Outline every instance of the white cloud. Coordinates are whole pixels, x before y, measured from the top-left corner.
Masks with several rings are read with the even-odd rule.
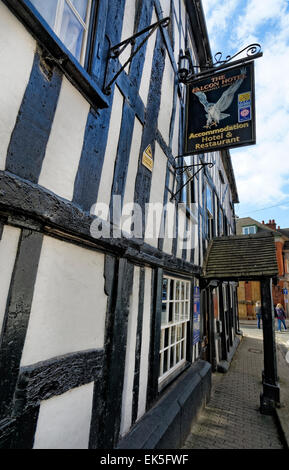
[[[225,31],[229,26],[233,15],[238,5],[239,0],[227,0],[223,1],[217,0],[203,0],[203,5],[205,13],[208,31],[209,31],[210,41],[214,46],[214,50],[215,52],[219,51],[221,43],[219,40],[220,38],[220,31]]]
[[[247,4],[245,12],[240,19],[241,19],[236,29],[236,34],[239,41],[247,43],[249,35],[253,35],[254,37],[254,32],[266,22],[270,20],[271,22],[276,19],[280,19],[285,12],[286,4],[285,0],[250,0]]]

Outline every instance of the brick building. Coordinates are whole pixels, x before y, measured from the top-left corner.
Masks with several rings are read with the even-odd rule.
[[[254,219],[249,217],[237,219],[236,226],[237,235],[247,235],[259,233],[270,232],[274,235],[276,250],[276,256],[279,270],[278,281],[276,285],[273,285],[273,300],[274,304],[281,303],[284,307],[288,315],[289,313],[288,298],[289,276],[289,228],[281,229],[276,223],[274,219],[270,220],[266,224],[263,220],[261,223]],[[260,300],[261,296],[260,291],[260,283],[257,281],[243,281],[239,283],[238,290],[238,299],[239,319],[252,319],[256,318],[254,306],[257,300]]]

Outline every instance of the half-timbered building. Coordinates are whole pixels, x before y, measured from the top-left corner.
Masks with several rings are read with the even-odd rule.
[[[229,151],[222,151],[179,158],[184,152],[184,136],[186,120],[186,88],[178,79],[180,50],[189,50],[195,65],[204,66],[210,62],[211,54],[201,2],[196,0],[0,0],[0,323],[1,327],[0,360],[0,441],[3,448],[148,448],[181,446],[198,411],[210,397],[211,370],[225,369],[235,346],[238,332],[235,283],[216,282],[202,278],[202,268],[211,238],[235,234],[234,204],[238,198]],[[197,165],[202,169],[190,180]]]

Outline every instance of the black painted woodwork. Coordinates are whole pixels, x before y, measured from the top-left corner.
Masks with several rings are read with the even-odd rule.
[[[119,264],[117,258],[108,254],[105,255],[104,272],[104,289],[107,296],[107,304],[105,326],[104,349],[103,368],[101,376],[102,380],[101,381],[97,380],[94,385],[93,402],[91,424],[89,442],[89,448],[94,449],[106,446],[105,439],[102,438],[102,433],[103,423],[106,418],[106,416],[107,383],[108,383],[110,371],[108,366],[109,362],[111,346],[111,338],[113,329],[114,315],[117,297],[118,268]]]
[[[11,137],[6,160],[6,170],[32,182],[37,183],[39,178],[53,121],[58,100],[62,81],[62,74],[55,67],[49,80],[41,70],[41,58],[39,52],[36,52],[30,78],[28,83]]]
[[[48,399],[54,396],[60,395],[73,388],[95,381],[100,381],[103,364],[103,360],[104,352],[102,348],[97,350],[80,351],[60,356],[28,366],[22,367],[20,369],[15,395],[14,415],[22,414],[23,409],[37,406],[40,401]]]
[[[14,392],[18,377],[21,358],[23,348],[28,324],[39,260],[43,236],[42,234],[31,230],[24,229],[21,234],[18,251],[16,259],[9,292],[1,336],[0,380],[0,417],[11,416],[13,408],[13,402]]]
[[[152,312],[151,327],[151,331],[149,361],[148,383],[147,400],[148,407],[152,406],[158,396],[159,360],[161,325],[162,303],[163,272],[163,268],[159,268],[154,271],[153,280]]]
[[[13,401],[12,417],[0,422],[0,448],[8,448],[29,449],[33,447],[36,428],[40,404],[41,401],[63,393],[74,388],[94,381],[99,390],[102,377],[103,361],[104,351],[100,349],[96,350],[82,351],[52,358],[29,366],[21,367],[20,369]]]
[[[139,159],[139,164],[135,182],[134,201],[141,206],[143,217],[143,236],[145,232],[145,204],[149,202],[152,176],[152,172],[143,165],[141,163],[143,151],[148,147],[146,146],[151,145],[153,156],[155,152],[155,139],[160,106],[162,81],[165,64],[165,48],[162,39],[161,31],[158,28],[153,56],[151,76],[147,102],[145,121],[142,137]]]
[[[277,366],[275,335],[275,322],[272,293],[272,279],[267,278],[262,280],[261,281],[261,296],[262,314],[263,336],[264,366],[264,370],[262,375],[263,391],[260,397],[260,411],[264,414],[273,414],[275,407],[280,405],[280,389],[278,381]]]
[[[200,360],[195,363],[181,375],[158,401],[135,425],[128,434],[121,439],[116,449],[180,449],[184,443],[191,429],[192,424],[196,418],[199,411],[206,403],[209,399],[211,388],[211,367],[209,363]]]
[[[105,155],[110,122],[115,84],[113,84],[111,96],[107,97],[108,107],[109,108],[99,111],[92,107],[88,116],[85,133],[81,157],[75,181],[74,189],[73,202],[81,207],[86,211],[90,211],[91,207],[97,200],[100,181]],[[94,58],[93,74],[97,74],[104,83],[105,77],[101,72],[102,69],[106,75],[106,80],[115,73],[117,63],[111,61],[107,62],[109,49],[111,45],[119,43],[121,37],[122,25],[125,4],[124,0],[117,0],[109,3],[109,7],[102,5],[101,11],[106,19],[106,24],[101,23],[102,41],[99,35],[97,35],[98,49],[98,57]]]
[[[144,305],[145,287],[148,288],[148,286],[145,286],[145,268],[141,266],[140,270],[139,283],[139,302],[138,309],[137,328],[136,335],[135,358],[134,376],[133,391],[132,416],[132,423],[133,425],[137,418],[138,406],[139,389],[140,371],[141,355],[142,335],[143,319],[144,311]]]
[[[226,337],[226,322],[224,308],[223,290],[222,285],[222,284],[218,287],[219,295],[219,303],[220,319],[222,324],[221,341],[221,352],[222,352],[221,356],[221,360],[227,360],[227,356]]]
[[[57,236],[65,240],[92,247],[96,249],[127,258],[135,262],[142,263],[146,263],[154,267],[165,267],[169,270],[179,272],[177,273],[200,275],[201,268],[185,261],[165,253],[145,243],[141,239],[115,238],[95,239],[91,236],[90,227],[95,218],[88,213],[83,211],[76,205],[60,198],[50,192],[39,186],[23,180],[6,172],[0,171],[0,211],[19,214],[25,213],[26,216],[42,224],[44,231],[49,234]]]
[[[106,382],[105,387],[105,397],[104,410],[100,419],[100,424],[101,434],[98,441],[98,448],[112,448],[116,445],[119,435],[121,416],[122,394],[125,369],[126,347],[127,330],[129,309],[130,296],[132,292],[134,268],[132,264],[125,259],[120,259],[118,264],[117,283],[115,295],[115,302],[110,306],[114,308],[110,315],[110,341],[106,348],[106,353],[105,378]]]

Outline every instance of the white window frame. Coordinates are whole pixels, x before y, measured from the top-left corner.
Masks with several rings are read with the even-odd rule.
[[[163,293],[164,291],[164,281],[167,281],[167,291],[166,299],[162,299],[162,316],[161,327],[160,350],[160,360],[159,385],[163,384],[169,376],[173,375],[178,369],[182,368],[187,361],[187,336],[190,330],[189,326],[190,322],[191,296],[191,283],[188,279],[174,277],[167,275],[163,275]]]
[[[88,0],[87,5],[86,21],[84,21],[73,4],[71,0],[58,0],[55,17],[54,25],[49,25],[54,32],[59,38],[61,41],[61,28],[64,10],[66,4],[69,8],[74,14],[80,23],[84,30],[83,35],[80,58],[79,59],[75,57],[80,63],[83,67],[84,66],[86,55],[86,51],[88,39],[90,21],[92,9],[92,0]],[[70,50],[70,52],[74,57],[74,55]],[[42,12],[38,10],[40,14]],[[66,48],[67,46],[63,43]]]
[[[213,207],[213,200],[214,194],[212,190],[208,184],[206,186],[206,198],[207,218],[207,237],[210,241],[213,237],[214,233],[214,226]],[[208,205],[208,195],[209,194],[211,203],[211,207],[209,210]]]
[[[257,232],[256,227],[255,225],[251,225],[251,226],[242,227],[242,233],[243,235],[256,234]],[[250,229],[253,229],[253,231],[250,231]]]

